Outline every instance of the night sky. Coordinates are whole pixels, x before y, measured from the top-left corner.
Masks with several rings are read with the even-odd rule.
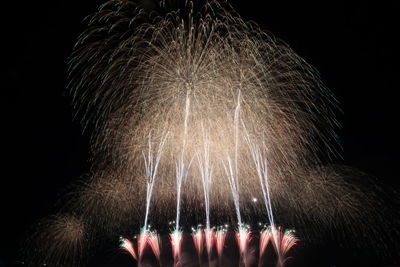
[[[0,188],[1,192],[0,263],[12,263],[16,258],[19,245],[30,232],[31,225],[44,216],[57,212],[60,201],[71,185],[89,169],[89,135],[82,133],[79,120],[72,117],[72,108],[66,95],[67,73],[67,60],[77,36],[84,30],[83,18],[95,10],[102,1],[87,0],[47,1],[15,1],[2,6],[2,26],[3,62],[1,85],[2,93],[2,105],[3,163]],[[376,177],[389,190],[400,189],[397,169],[400,162],[398,147],[398,86],[399,75],[397,71],[399,52],[397,38],[399,33],[397,25],[400,8],[394,1],[320,1],[316,3],[301,1],[236,0],[230,2],[246,20],[256,21],[261,27],[287,42],[296,52],[319,70],[323,81],[334,92],[340,103],[344,113],[339,118],[343,125],[340,135],[343,148],[343,163],[360,169]]]

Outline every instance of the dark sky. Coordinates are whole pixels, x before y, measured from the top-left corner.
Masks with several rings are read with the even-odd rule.
[[[82,21],[85,16],[94,11],[102,1],[84,0],[53,1],[15,1],[2,7],[2,44],[7,46],[3,48],[2,94],[2,128],[5,160],[1,177],[1,201],[0,260],[14,260],[19,243],[29,231],[29,226],[42,217],[57,211],[57,202],[70,185],[88,170],[88,135],[82,135],[78,121],[73,121],[69,100],[65,95],[67,58],[78,35],[84,28]],[[243,17],[258,22],[261,27],[287,42],[294,50],[320,71],[323,81],[336,95],[344,112],[340,119],[343,124],[341,135],[344,163],[361,169],[379,178],[381,182],[389,188],[399,188],[398,171],[399,158],[398,147],[398,84],[399,75],[397,71],[399,52],[397,44],[399,8],[394,1],[320,1],[316,3],[301,1],[236,0],[231,2]]]

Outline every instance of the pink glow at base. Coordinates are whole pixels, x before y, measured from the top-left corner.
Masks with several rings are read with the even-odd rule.
[[[205,237],[206,247],[209,259],[211,257],[212,253],[213,245],[215,241],[215,236],[214,229],[212,228],[206,228],[204,232],[205,232]]]
[[[247,251],[247,247],[251,240],[251,232],[248,226],[244,225],[240,226],[239,226],[238,230],[235,235],[236,239],[241,255],[245,255]]]
[[[285,257],[289,250],[295,246],[299,240],[294,234],[294,230],[288,230],[282,231],[282,227],[273,226],[269,226],[267,230],[264,231],[267,232],[265,235],[268,236],[269,234],[269,240],[273,241],[272,242],[278,258],[278,265],[283,267],[287,259]],[[261,243],[260,245],[260,250],[261,248]]]
[[[128,239],[126,238],[122,238],[121,236],[120,241],[120,248],[121,248],[126,251],[136,260],[137,260],[137,256],[134,249],[132,242]]]
[[[219,260],[220,262],[221,260],[223,251],[226,239],[227,234],[227,230],[225,229],[217,229],[216,234],[216,244],[217,252]]]
[[[147,230],[142,230],[138,237],[138,255],[139,261],[140,261],[143,255],[143,252],[146,247],[147,243],[147,238],[148,234]]]
[[[262,266],[266,253],[269,248],[274,249],[276,258],[276,266],[284,267],[288,259],[287,254],[294,246],[298,244],[299,240],[294,234],[294,230],[285,230],[281,227],[264,225],[263,229],[259,233],[259,253],[258,258],[259,262],[259,266]],[[208,265],[211,266],[214,246],[215,245],[218,258],[218,265],[223,267],[224,251],[225,244],[228,239],[228,234],[227,225],[223,227],[201,229],[201,226],[192,229],[191,237],[193,241],[193,245],[198,256],[198,262],[201,267],[202,262],[203,250],[206,249],[208,256]],[[141,266],[143,255],[148,245],[161,266],[161,242],[159,234],[155,231],[141,229],[141,233],[135,237],[137,241],[136,245],[127,238],[120,237],[120,248],[128,252]],[[248,225],[242,224],[238,228],[234,233],[234,241],[236,241],[240,256],[239,266],[248,266],[252,264],[249,256],[254,249],[255,243],[252,243],[253,233]],[[172,250],[173,264],[174,267],[182,266],[183,262],[182,254],[183,252],[182,244],[184,233],[180,230],[174,229],[169,233],[169,238]]]
[[[181,254],[182,233],[182,232],[177,229],[176,229],[170,234],[170,238],[172,249],[172,253],[174,260],[174,265],[177,266],[179,262]]]
[[[292,230],[288,230],[282,231],[281,227],[274,227],[276,226],[272,227],[273,238],[275,246],[276,249],[279,255],[284,256],[285,256],[288,251],[294,246],[296,245],[299,240],[298,238],[294,236],[294,231]]]
[[[161,255],[160,248],[160,240],[158,234],[155,232],[149,232],[147,238],[147,244],[149,245],[158,261],[160,262],[160,253]]]
[[[260,232],[260,237],[259,254],[260,259],[264,254],[268,245],[272,238],[272,233],[270,230],[270,228],[266,228]]]
[[[199,258],[201,257],[203,250],[204,236],[203,232],[201,228],[197,228],[197,230],[192,229],[194,230],[193,231],[191,235],[194,243],[194,245],[199,256]]]

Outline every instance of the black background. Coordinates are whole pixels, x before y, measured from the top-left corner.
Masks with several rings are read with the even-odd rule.
[[[3,166],[1,174],[1,192],[0,265],[2,260],[9,263],[15,260],[19,245],[30,231],[30,226],[40,218],[57,211],[57,201],[74,181],[88,170],[89,136],[82,135],[79,122],[72,119],[72,109],[65,94],[67,60],[77,36],[85,29],[82,21],[85,16],[94,11],[102,1],[88,0],[84,1],[70,0],[66,1],[16,1],[2,6],[2,50],[2,100]],[[336,95],[344,112],[340,119],[343,124],[341,135],[344,163],[361,169],[375,176],[389,188],[399,189],[398,170],[399,161],[398,144],[398,74],[397,69],[399,52],[397,44],[399,7],[392,1],[322,1],[318,2],[298,1],[236,0],[230,2],[246,20],[254,20],[264,29],[287,42],[296,52],[319,70],[323,81]]]

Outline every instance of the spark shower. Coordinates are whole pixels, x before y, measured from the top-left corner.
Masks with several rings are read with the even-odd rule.
[[[359,221],[371,207],[367,197],[368,192],[354,188],[347,177],[354,175],[348,169],[327,164],[338,155],[336,131],[339,126],[335,118],[338,104],[331,92],[323,85],[316,70],[292,50],[286,43],[263,31],[254,22],[245,22],[225,1],[162,1],[152,6],[144,1],[112,0],[100,6],[97,12],[86,18],[87,28],[79,37],[69,62],[69,88],[77,117],[82,118],[83,129],[92,129],[92,165],[89,177],[77,186],[62,213],[42,222],[37,239],[41,246],[33,262],[64,266],[76,266],[84,263],[89,251],[104,239],[115,239],[120,236],[120,244],[140,265],[145,252],[151,251],[160,265],[168,265],[162,258],[161,229],[169,229],[172,265],[181,266],[182,243],[188,235],[197,254],[198,265],[222,266],[225,241],[230,232],[236,241],[240,257],[238,265],[249,267],[250,243],[258,240],[258,265],[263,267],[267,246],[275,252],[275,266],[284,266],[287,252],[299,241],[292,230],[283,230],[313,221],[319,227]],[[264,221],[260,230],[253,228],[260,221]],[[367,218],[358,227],[370,224]],[[207,261],[201,257],[207,253]]]

